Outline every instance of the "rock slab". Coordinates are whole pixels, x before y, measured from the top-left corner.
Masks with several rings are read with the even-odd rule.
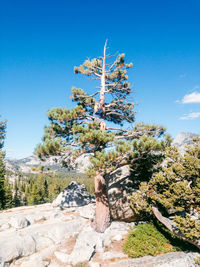
[[[169,253],[159,256],[156,257],[148,256],[140,258],[123,260],[115,263],[111,263],[110,262],[109,267],[120,267],[118,266],[125,267],[194,267],[199,265],[196,265],[194,260],[195,256],[191,255],[191,253],[177,252],[172,252],[174,253]]]

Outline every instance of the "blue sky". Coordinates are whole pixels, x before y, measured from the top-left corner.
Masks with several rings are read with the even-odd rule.
[[[46,111],[52,107],[61,106],[71,107],[69,96],[72,86],[92,89],[92,82],[73,73],[73,66],[81,64],[88,57],[94,57],[102,55],[104,41],[108,38],[109,53],[124,52],[128,61],[133,62],[134,66],[129,72],[129,80],[133,87],[133,94],[132,99],[136,104],[136,122],[154,123],[166,126],[169,133],[174,137],[180,132],[189,132],[200,133],[200,11],[200,0],[169,0],[165,1],[143,0],[106,0],[96,1],[83,0],[70,1],[64,0],[23,0],[1,0],[0,19],[0,109],[1,119],[8,119],[5,146],[7,156],[21,158],[31,155],[35,147],[41,140],[44,125],[49,123],[46,117]]]

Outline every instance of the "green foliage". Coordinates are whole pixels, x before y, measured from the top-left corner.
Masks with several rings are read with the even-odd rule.
[[[127,237],[123,246],[123,250],[128,256],[133,258],[146,256],[150,255],[152,256],[156,256],[160,254],[171,252],[179,250],[178,248],[173,246],[167,238],[155,227],[153,223],[144,223],[146,224],[141,224],[130,230],[128,237]]]
[[[4,186],[5,176],[5,164],[4,160],[5,154],[2,150],[4,142],[5,136],[6,125],[6,121],[0,121],[0,209],[3,209],[5,205],[5,190]]]
[[[73,173],[68,174],[56,173],[44,173],[28,174],[16,173],[15,176],[14,184],[9,183],[8,177],[14,174],[8,173],[7,174],[4,184],[5,193],[4,196],[4,204],[3,209],[27,205],[34,205],[52,202],[64,188],[68,186],[74,180],[80,183],[83,183],[90,194],[94,195],[94,184],[92,180],[88,178],[84,175]]]
[[[174,222],[178,230],[189,240],[196,240],[200,238],[200,222],[198,218],[200,215],[199,211],[200,195],[200,136],[195,141],[192,146],[188,146],[187,150],[183,156],[179,154],[178,150],[174,147],[169,147],[166,149],[165,158],[161,170],[153,175],[149,182],[141,183],[139,190],[132,195],[132,199],[131,206],[136,213],[148,216],[152,214],[151,210],[151,206],[154,205],[158,206],[162,213],[166,216],[174,215]]]
[[[5,136],[6,125],[6,121],[0,121],[0,149],[4,148],[3,147]]]
[[[154,132],[152,136],[150,132],[146,132],[150,135],[143,135],[130,141],[120,140],[122,141],[115,141],[115,145],[114,149],[107,151],[104,150],[96,152],[95,156],[91,156],[90,160],[93,165],[91,168],[90,166],[87,173],[91,178],[97,171],[105,174],[115,170],[118,167],[129,164],[132,170],[132,175],[136,182],[140,183],[142,181],[148,181],[156,170],[158,170],[159,163],[163,160],[164,154],[164,150],[167,145],[165,139],[158,139],[164,132],[162,133],[158,130],[159,126],[153,126],[157,131],[157,133]],[[137,125],[135,129],[137,133]],[[135,185],[136,187],[140,185]],[[142,126],[145,127],[145,125]]]
[[[4,201],[5,203],[5,190],[4,186],[5,176],[5,165],[4,158],[4,154],[0,149],[0,209],[3,209],[5,204]]]
[[[190,216],[183,217],[179,216],[175,216],[174,221],[176,224],[176,225],[181,232],[182,233],[183,233],[188,240],[192,240],[199,239],[200,237],[200,215],[199,218],[195,220],[190,218]]]
[[[139,187],[139,190],[138,190],[132,194],[131,199],[130,205],[133,210],[134,213],[139,217],[144,218],[148,218],[150,214],[151,216],[152,214],[152,212],[151,207],[149,203],[148,194],[148,186],[146,182],[142,182]]]
[[[5,191],[4,198],[5,196],[4,201],[4,209],[12,208],[13,206],[13,201],[12,190],[12,186],[9,182],[8,176],[6,176],[6,178],[4,182],[4,189]]]

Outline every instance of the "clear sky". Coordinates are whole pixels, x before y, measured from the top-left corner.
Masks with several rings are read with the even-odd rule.
[[[61,106],[71,107],[69,96],[72,86],[81,87],[86,90],[92,87],[92,82],[73,73],[73,65],[79,65],[88,57],[94,57],[102,55],[104,41],[108,38],[109,53],[124,52],[128,61],[132,61],[134,66],[129,72],[129,80],[133,86],[133,100],[136,104],[136,122],[154,123],[166,126],[169,133],[174,137],[180,132],[189,132],[200,133],[200,14],[200,0],[168,0],[164,1],[148,0],[103,0],[99,1],[91,0],[28,0],[0,0],[0,111],[1,119],[7,119],[7,134],[5,145],[7,156],[21,158],[31,155],[35,147],[41,140],[44,125],[49,123],[46,117],[46,111],[52,107]]]

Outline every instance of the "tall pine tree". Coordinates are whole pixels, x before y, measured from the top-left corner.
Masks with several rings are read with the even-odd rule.
[[[70,110],[66,108],[54,108],[46,113],[50,121],[50,126],[45,127],[45,133],[43,139],[43,143],[37,146],[36,151],[40,158],[47,157],[50,155],[62,155],[66,166],[70,163],[70,159],[85,153],[91,153],[91,160],[93,167],[89,169],[89,175],[94,177],[96,202],[96,217],[94,223],[95,230],[103,233],[110,223],[110,214],[106,189],[106,183],[105,179],[106,175],[118,167],[131,163],[131,158],[137,157],[133,150],[134,144],[128,141],[137,138],[139,138],[145,134],[150,135],[150,137],[159,136],[164,133],[164,128],[153,126],[139,125],[129,129],[124,126],[131,125],[135,121],[133,101],[127,100],[131,93],[131,88],[128,79],[127,70],[132,67],[132,63],[125,63],[125,55],[121,54],[114,56],[106,55],[107,45],[105,42],[103,56],[96,58],[86,60],[81,66],[73,68],[75,73],[84,75],[89,77],[95,81],[99,81],[98,85],[91,93],[87,93],[82,89],[73,87],[71,99],[76,102],[76,106]],[[153,140],[148,140],[151,147]]]

